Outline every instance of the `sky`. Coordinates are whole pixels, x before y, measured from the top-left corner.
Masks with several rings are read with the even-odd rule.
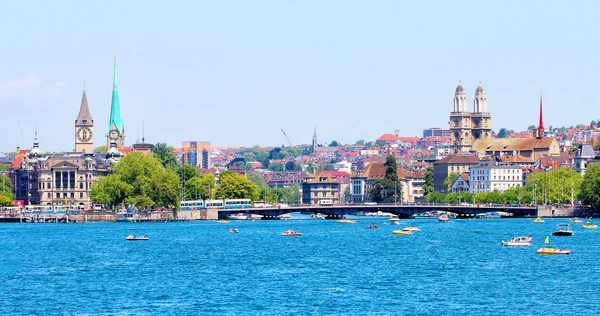
[[[543,92],[545,126],[571,126],[600,118],[598,90],[600,68],[598,40],[600,1],[251,1],[12,1],[3,4],[0,21],[3,32],[0,54],[0,152],[15,151],[18,135],[16,122],[20,121],[20,148],[31,148],[36,128],[42,151],[68,151],[74,149],[74,123],[79,111],[84,82],[94,125],[95,146],[105,144],[111,97],[113,57],[116,53],[121,112],[125,123],[126,145],[134,143],[143,130],[147,142],[165,142],[178,148],[183,140],[208,140],[214,145],[288,145],[280,129],[284,129],[293,144],[309,144],[315,127],[320,143],[368,141],[398,129],[403,136],[421,136],[425,127],[447,127],[455,88],[461,79],[468,96],[470,110],[479,79],[486,90],[494,131],[504,127],[521,131],[537,123],[540,88]]]

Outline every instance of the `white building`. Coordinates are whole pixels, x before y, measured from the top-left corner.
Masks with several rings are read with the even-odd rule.
[[[481,164],[470,168],[470,178],[469,176],[470,191],[474,193],[483,192],[491,192],[497,190],[501,192],[513,187],[522,186],[522,171],[521,166],[494,162],[492,163]]]

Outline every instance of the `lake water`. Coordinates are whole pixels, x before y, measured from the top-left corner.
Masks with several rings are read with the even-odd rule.
[[[275,221],[233,221],[229,224],[210,222],[156,223],[0,224],[0,273],[2,302],[0,314],[76,315],[95,314],[147,315],[250,314],[274,315],[291,314],[339,315],[367,314],[501,315],[597,314],[600,310],[600,230],[584,230],[573,224],[574,237],[550,237],[550,245],[573,251],[569,256],[542,256],[534,254],[559,223],[566,223],[567,219],[547,219],[545,224],[533,224],[530,219],[499,219],[455,220],[445,223],[427,219],[405,220],[398,226],[387,225],[386,218],[362,218],[355,225],[326,220],[295,219]],[[500,242],[520,235],[533,235],[534,247],[516,248],[501,247]],[[405,223],[418,226],[424,231],[411,235],[393,235],[392,230],[405,227]],[[150,240],[131,242],[124,239],[128,233],[149,235]],[[302,237],[284,237],[280,235],[287,228],[303,232]],[[380,223],[380,229],[364,229],[370,223]],[[240,234],[228,233],[230,227],[239,228]]]

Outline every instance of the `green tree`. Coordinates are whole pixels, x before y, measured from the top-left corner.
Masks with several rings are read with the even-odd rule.
[[[180,166],[175,169],[175,173],[179,176],[180,182],[182,181],[185,182],[193,178],[199,178],[199,175],[195,167],[188,165],[182,165],[184,166]]]
[[[293,185],[282,189],[283,193],[281,199],[282,202],[288,204],[300,204],[301,194],[300,186],[297,183]]]
[[[140,208],[162,207],[179,206],[180,190],[181,184],[177,175],[173,169],[163,167],[158,159],[138,152],[133,152],[122,158],[118,161],[109,175],[100,179],[91,185],[90,192],[92,201],[103,204],[107,204],[115,206],[121,204],[132,204]]]
[[[245,175],[250,181],[256,185],[259,190],[262,190],[268,188],[268,186],[266,183],[263,175],[259,173],[255,172],[249,172]]]
[[[12,191],[12,183],[10,178],[6,176],[0,174],[0,196],[5,196],[11,199],[11,201],[14,197]]]
[[[469,203],[473,203],[473,194],[470,192],[458,192],[460,202]]]
[[[10,169],[9,165],[0,163],[0,171],[5,171]]]
[[[497,138],[506,138],[507,134],[507,129],[505,128],[501,128],[498,133],[497,136]]]
[[[331,147],[335,147],[339,146],[339,145],[338,141],[334,141],[336,140],[332,141],[329,145]]]
[[[215,190],[215,198],[220,199],[237,199],[248,198],[253,201],[258,198],[258,190],[257,186],[245,177],[240,175],[236,173],[231,173],[223,172],[220,176],[220,183]]]
[[[572,169],[564,166],[563,168],[550,170],[545,172],[537,172],[532,174],[527,177],[527,189],[531,191],[538,204],[549,203],[563,203],[567,204],[571,202],[571,199],[577,197],[580,191],[582,184],[582,178],[580,174]]]
[[[457,173],[453,172],[451,172],[446,178],[444,181],[444,186],[446,190],[446,192],[451,192],[451,187],[454,182],[459,178],[459,175]]]
[[[535,125],[532,125],[528,126],[527,130],[529,131],[533,131],[537,130],[537,127]]]
[[[185,200],[206,200],[211,199],[213,191],[215,187],[215,183],[216,177],[212,174],[208,174],[201,178],[194,177],[186,181],[185,190]]]
[[[434,170],[433,166],[430,166],[426,168],[425,173],[425,182],[423,186],[422,187],[424,191],[424,195],[426,195],[434,191]]]
[[[283,172],[285,169],[283,164],[281,163],[271,163],[268,168],[270,171],[277,172]]]
[[[600,141],[596,141],[595,146],[595,151],[600,151]]]
[[[432,191],[430,192],[425,197],[426,201],[430,203],[445,203],[446,201],[446,195],[440,192]]]
[[[328,171],[334,171],[335,169],[335,167],[333,165],[329,164],[327,165],[325,165],[323,169],[323,170]]]
[[[96,153],[105,153],[109,150],[108,149],[106,145],[101,145],[103,146],[98,146],[94,148],[93,152]]]
[[[584,204],[593,206],[596,210],[600,210],[600,163],[595,163],[589,165],[583,178],[581,185],[581,190],[578,196]]]
[[[372,201],[379,203],[392,203],[402,201],[401,196],[402,189],[398,179],[397,168],[397,162],[395,157],[389,154],[384,165],[386,168],[384,179],[375,181],[374,185],[369,194]]]
[[[598,124],[596,120],[592,120],[590,124],[590,128],[593,129],[595,129],[596,128]]]
[[[356,141],[356,143],[354,144],[364,146],[365,144],[365,140],[363,139]]]
[[[13,206],[13,200],[8,196],[4,195],[0,195],[0,207],[8,207]]]
[[[288,161],[285,165],[285,170],[288,171],[294,171],[296,167],[296,165],[294,161]]]
[[[389,154],[384,165],[386,168],[385,175],[385,179],[387,179],[393,182],[397,182],[398,180],[397,167],[397,161],[395,157]]]
[[[173,148],[169,146],[165,143],[157,143],[153,149],[153,153],[156,158],[160,161],[163,166],[168,168],[175,169],[178,164],[177,160],[172,151]]]

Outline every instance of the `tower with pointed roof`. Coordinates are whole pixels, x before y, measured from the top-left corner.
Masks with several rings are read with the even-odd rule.
[[[316,152],[318,148],[318,143],[317,139],[316,126],[314,128],[314,132],[312,142],[312,148],[313,152]]]
[[[115,142],[118,149],[122,148],[124,145],[125,134],[124,129],[124,123],[121,117],[120,108],[118,89],[117,81],[116,66],[116,55],[114,58],[114,66],[113,85],[111,105],[110,115],[108,123],[108,127],[106,136],[107,138],[107,147],[111,147],[111,142]]]
[[[472,138],[472,145],[476,139],[491,139],[492,134],[491,131],[491,115],[487,109],[487,96],[485,90],[482,86],[482,82],[479,80],[479,85],[475,91],[474,102],[474,109],[471,114]]]
[[[84,86],[82,99],[80,107],[79,115],[75,121],[75,152],[92,153],[94,148],[93,133],[93,119],[90,113],[84,82]]]
[[[539,115],[539,124],[537,129],[536,136],[537,139],[541,139],[544,138],[545,129],[543,123],[543,117],[542,98],[542,94],[540,90],[540,96]]]

